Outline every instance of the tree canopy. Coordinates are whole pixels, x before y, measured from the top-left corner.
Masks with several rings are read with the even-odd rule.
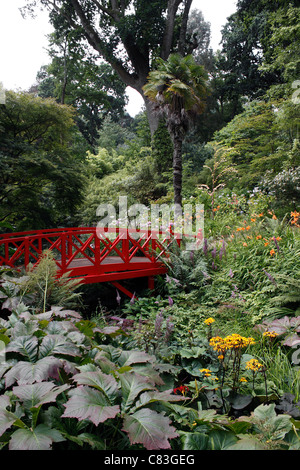
[[[51,22],[62,30],[70,30],[80,32],[82,39],[88,43],[99,56],[111,65],[123,82],[136,90],[143,96],[147,110],[151,130],[154,131],[157,126],[158,122],[152,112],[151,103],[144,95],[143,90],[149,72],[159,57],[166,60],[171,52],[177,51],[183,54],[186,53],[186,49],[196,47],[197,43],[187,42],[187,22],[192,0],[161,0],[157,1],[139,0],[112,0],[108,2],[104,0],[58,0],[54,2],[50,0],[27,0],[27,7],[22,10],[32,13],[37,5],[45,7],[49,10]]]

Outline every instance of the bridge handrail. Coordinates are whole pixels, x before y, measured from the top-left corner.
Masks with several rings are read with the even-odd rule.
[[[197,235],[189,234],[184,234],[173,232],[171,229],[167,230],[154,230],[150,228],[146,229],[142,229],[115,227],[116,228],[108,227],[97,227],[93,226],[91,227],[66,227],[60,228],[46,229],[42,229],[20,232],[0,233],[0,243],[6,241],[11,241],[32,236],[37,237],[42,236],[53,235],[51,236],[59,235],[64,233],[69,234],[75,233],[76,234],[84,234],[101,232],[106,233],[120,233],[124,231],[130,234],[134,234],[138,233],[158,236],[159,235],[166,235],[171,236],[176,239],[185,238],[197,238]]]

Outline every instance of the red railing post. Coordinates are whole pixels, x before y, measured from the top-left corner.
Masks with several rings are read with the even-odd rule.
[[[66,269],[66,250],[67,234],[63,233],[60,235],[61,243],[61,268],[64,273]]]
[[[152,262],[155,260],[156,250],[156,235],[151,232],[151,247],[152,253],[149,254],[151,254],[151,258]],[[150,286],[149,288],[151,289]],[[149,232],[148,233],[149,235]]]
[[[100,239],[97,234],[97,231],[95,231],[95,264],[98,268],[100,265]]]
[[[71,233],[69,234],[68,235],[68,251],[67,249],[68,255],[68,259],[71,258],[72,254],[72,233]]]
[[[26,269],[29,264],[29,237],[25,237],[24,242],[24,261],[25,267]]]
[[[124,257],[125,262],[128,263],[129,263],[129,238],[128,233],[127,231],[127,235],[122,241],[122,253]]]
[[[5,244],[5,263],[8,264],[9,260],[9,242],[8,240]]]

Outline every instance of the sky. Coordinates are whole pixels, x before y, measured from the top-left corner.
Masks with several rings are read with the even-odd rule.
[[[0,82],[5,89],[18,90],[25,90],[35,83],[36,75],[42,65],[47,65],[50,61],[46,51],[48,43],[46,35],[52,32],[52,28],[48,22],[48,17],[47,12],[39,12],[36,19],[27,18],[23,19],[19,11],[20,7],[24,6],[26,0],[0,0]],[[226,22],[226,18],[236,11],[236,0],[193,0],[192,9],[197,9],[202,11],[205,20],[211,23],[211,46],[214,50],[218,49],[221,38],[221,30]],[[142,99],[138,93],[131,89],[127,89],[129,98],[129,104],[127,108],[128,113],[133,116],[140,110],[143,103]]]

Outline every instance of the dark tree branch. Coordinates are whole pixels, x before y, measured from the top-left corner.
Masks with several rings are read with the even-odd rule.
[[[186,39],[187,26],[189,14],[191,6],[193,0],[185,0],[185,5],[181,23],[180,34],[178,52],[182,55],[184,55],[185,51]]]
[[[169,56],[172,44],[173,39],[173,35],[175,23],[175,19],[178,8],[182,0],[168,0],[168,5],[167,10],[168,12],[165,32],[162,45],[161,56],[163,60],[167,60],[168,56]]]

